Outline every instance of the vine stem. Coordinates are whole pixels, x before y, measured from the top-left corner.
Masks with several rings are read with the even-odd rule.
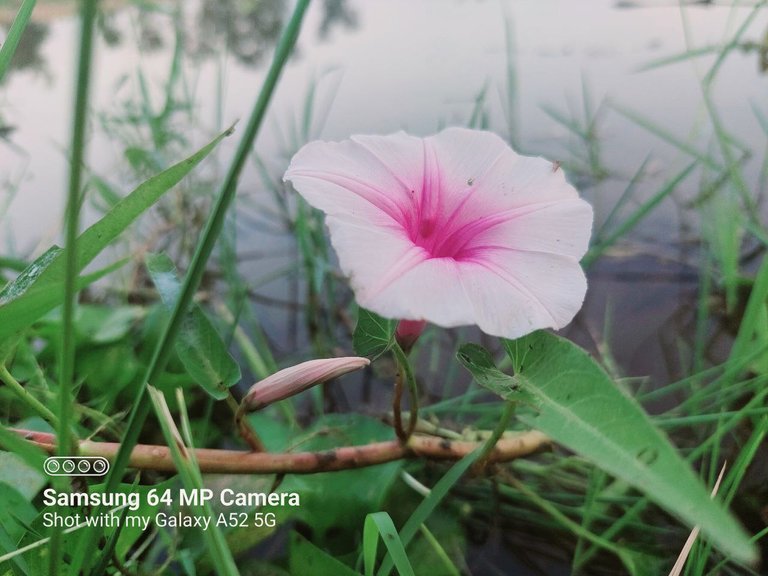
[[[234,419],[235,427],[243,439],[250,447],[253,452],[265,452],[266,449],[258,434],[250,425],[246,418],[245,406],[241,403],[239,406],[230,393],[227,400],[234,413]]]
[[[366,467],[401,459],[459,460],[483,444],[488,445],[491,441],[481,442],[458,441],[417,434],[411,436],[406,443],[396,440],[379,442],[356,446],[346,446],[318,452],[275,453],[211,449],[195,449],[195,455],[202,473],[252,474],[308,474]],[[486,462],[505,462],[534,453],[550,445],[551,440],[539,431],[527,431],[513,437],[501,438],[491,444],[491,450],[486,457]],[[176,468],[168,446],[138,444],[132,450],[128,464],[131,468],[164,472],[175,472]],[[80,440],[78,453],[83,456],[102,456],[113,462],[120,448],[120,443],[100,442]],[[18,429],[8,429],[46,452],[53,454],[56,449],[56,438],[54,434]]]
[[[395,383],[395,387],[393,399],[393,416],[395,431],[399,439],[405,443],[412,435],[416,427],[418,419],[418,393],[416,381],[409,361],[406,354],[398,343],[395,343],[392,348],[395,357],[398,364],[398,372]],[[401,406],[403,380],[403,376],[408,385],[410,410],[409,411],[409,420],[408,429],[404,430],[402,425]]]
[[[497,445],[500,441],[509,424],[514,414],[516,406],[515,402],[507,401],[499,421],[489,437],[484,444],[481,452],[473,467],[477,470],[481,470],[490,462],[492,453]]]

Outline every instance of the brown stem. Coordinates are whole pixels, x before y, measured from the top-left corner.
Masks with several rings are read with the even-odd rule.
[[[409,434],[404,430],[402,422],[402,415],[401,406],[403,387],[403,371],[402,367],[398,365],[398,369],[394,385],[393,400],[393,422],[395,432],[400,441],[404,443],[408,440]],[[410,420],[415,420],[412,416]]]
[[[245,407],[242,403],[238,406],[230,394],[229,398],[235,403],[233,408],[235,413],[234,418],[235,426],[243,440],[249,445],[252,451],[257,452],[266,452],[265,447],[260,438],[247,420],[246,415]]]
[[[210,449],[196,449],[195,454],[202,473],[250,474],[308,474],[365,467],[406,458],[415,458],[457,460],[477,449],[482,443],[450,440],[416,434],[410,437],[405,444],[399,441],[378,442],[359,446],[346,446],[320,452],[274,453]],[[487,458],[491,462],[503,462],[533,453],[550,444],[549,438],[538,431],[529,431],[512,438],[501,438]],[[170,472],[176,471],[169,449],[165,446],[153,445],[136,445],[133,450],[128,465],[137,469]],[[79,444],[79,454],[83,456],[101,456],[112,461],[120,448],[120,443],[81,440]],[[52,455],[56,449],[56,437],[52,434],[11,428],[10,430]]]

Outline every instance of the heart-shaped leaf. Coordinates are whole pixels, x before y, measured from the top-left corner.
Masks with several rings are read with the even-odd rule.
[[[740,562],[751,563],[757,560],[757,551],[740,525],[721,505],[711,499],[708,492],[667,438],[652,422],[640,405],[620,389],[594,360],[583,350],[572,343],[545,331],[539,331],[514,341],[503,342],[516,370],[515,376],[506,375],[497,369],[489,353],[477,345],[464,345],[459,352],[459,358],[480,384],[508,400],[533,399],[533,410],[520,410],[518,418],[527,425],[543,432],[565,447],[590,459],[603,469],[633,486],[690,526],[700,526],[702,533],[714,544]]]
[[[364,308],[359,308],[358,320],[353,337],[353,346],[357,355],[367,357],[373,360],[388,350],[394,342],[394,336],[397,325],[397,321],[384,318]]]

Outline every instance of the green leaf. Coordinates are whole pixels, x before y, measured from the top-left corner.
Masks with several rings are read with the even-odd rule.
[[[0,448],[14,454],[33,470],[42,470],[47,455],[41,449],[25,440],[5,426],[0,425]],[[22,421],[18,425],[34,429],[29,423],[31,421]]]
[[[394,337],[397,324],[397,320],[386,319],[374,313],[363,308],[359,308],[357,324],[353,336],[353,346],[356,353],[360,356],[370,357],[373,360],[388,350],[394,342]]]
[[[146,309],[140,306],[128,305],[111,306],[90,304],[81,304],[75,312],[74,328],[77,345],[104,345],[116,343],[126,337],[137,322],[146,315]],[[54,340],[56,336],[61,334],[62,324],[62,317],[61,310],[57,309],[40,319],[36,327],[36,334]]]
[[[398,572],[402,576],[415,576],[403,544],[389,514],[385,512],[370,513],[366,518],[364,526],[363,545],[365,572],[365,576],[373,576],[374,572],[379,535],[384,542]]]
[[[0,307],[0,349],[4,350],[7,342],[16,339],[20,331],[30,326],[45,314],[57,306],[61,304],[64,287],[64,279],[50,282],[36,282],[20,296]],[[118,269],[125,264],[128,260],[121,260],[109,266],[91,274],[77,278],[76,285],[78,289],[85,287]]]
[[[473,344],[461,345],[456,355],[464,366],[470,371],[477,382],[486,388],[509,400],[522,402],[536,407],[536,399],[534,395],[523,389],[520,384],[507,374],[497,368],[491,355],[484,347]],[[502,391],[507,392],[507,396],[502,396]],[[515,366],[515,370],[519,370],[519,366]]]
[[[416,508],[402,528],[399,535],[402,543],[407,547],[419,529],[428,519],[454,486],[482,454],[483,449],[476,449],[456,463],[451,468],[432,488],[429,494]],[[393,564],[392,557],[386,556],[376,576],[389,576]]]
[[[229,353],[226,346],[212,324],[199,305],[194,304],[184,319],[180,334],[176,341],[175,346],[180,359],[190,376],[214,398],[221,399],[226,397],[228,388],[237,383],[242,376],[238,365]],[[172,310],[181,291],[181,284],[177,277],[175,266],[165,254],[148,254],[146,260],[147,268],[166,308]]]
[[[298,533],[293,531],[290,546],[290,574],[303,574],[317,576],[359,576],[358,573],[313,544]]]
[[[105,216],[82,233],[76,242],[78,270],[81,271],[134,221],[166,192],[174,186],[207,156],[219,142],[223,138],[231,132],[228,130],[191,156],[141,184],[136,189],[123,199]],[[66,250],[59,250],[43,270],[20,294],[13,294],[13,299],[0,304],[0,341],[29,326],[41,316],[63,302],[63,289],[65,274]],[[36,294],[34,312],[27,301]],[[20,310],[26,313],[20,315]]]
[[[558,443],[590,459],[603,469],[633,486],[690,526],[698,525],[711,542],[738,561],[747,563],[756,562],[757,552],[742,528],[722,506],[711,499],[707,491],[662,432],[656,428],[639,404],[622,392],[602,369],[586,352],[570,342],[543,330],[514,341],[503,341],[517,374],[502,379],[489,354],[476,345],[466,345],[460,349],[459,358],[479,383],[508,400],[520,399],[522,393],[530,395],[535,401],[535,410],[521,410],[517,417],[524,423],[547,434]]]
[[[57,246],[52,246],[21,272],[14,281],[10,282],[0,290],[0,306],[19,297],[26,292],[59,254],[63,250]],[[0,363],[4,364],[12,354],[18,341],[21,336],[21,332],[19,331],[4,338],[0,338]]]
[[[18,492],[28,500],[33,499],[38,492],[44,487],[47,482],[47,478],[39,469],[31,467],[19,456],[10,452],[0,451],[0,485],[4,483],[15,488]]]
[[[27,498],[12,486],[0,481],[0,500],[3,504],[0,508],[0,556],[17,551],[18,543],[27,531],[28,526],[34,521],[37,511]],[[22,556],[16,556],[9,561],[15,565],[16,574],[31,574],[29,567]],[[10,569],[10,565],[0,561],[0,574],[7,574],[6,569]]]
[[[21,296],[32,286],[63,250],[59,247],[54,245],[37,258],[18,275],[13,281],[9,283],[0,290],[0,306]]]
[[[282,491],[301,493],[301,508],[296,511],[297,518],[311,526],[314,541],[326,548],[336,551],[347,550],[349,542],[357,536],[367,514],[372,510],[382,509],[389,490],[395,482],[403,465],[402,461],[394,461],[360,469],[304,475],[287,476],[281,486]],[[359,414],[330,414],[319,418],[313,426],[291,440],[288,446],[301,446],[301,450],[314,451],[331,450],[336,447],[346,445],[360,445],[393,439],[392,428],[376,420]]]
[[[30,19],[36,0],[25,0],[18,12],[4,42],[0,47],[0,80],[1,82],[8,68],[13,55],[18,45],[22,35]]]

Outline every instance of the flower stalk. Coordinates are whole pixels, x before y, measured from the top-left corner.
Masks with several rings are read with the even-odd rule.
[[[418,419],[418,391],[416,381],[410,363],[406,354],[397,342],[392,349],[398,365],[398,372],[396,377],[393,398],[393,419],[395,431],[400,441],[406,443],[415,430]],[[403,389],[403,379],[408,386],[410,407],[409,416],[409,421],[407,430],[403,429],[401,405]]]

